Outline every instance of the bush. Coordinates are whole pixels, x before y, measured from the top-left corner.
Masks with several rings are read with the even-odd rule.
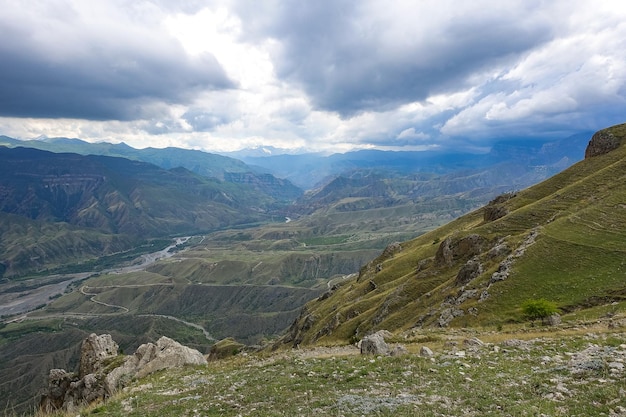
[[[524,314],[526,318],[532,321],[539,319],[543,319],[552,315],[558,312],[558,309],[555,303],[544,299],[526,300],[522,305],[522,309]]]

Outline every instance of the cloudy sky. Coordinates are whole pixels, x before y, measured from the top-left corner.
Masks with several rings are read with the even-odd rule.
[[[626,2],[595,0],[470,0],[312,0],[214,0],[0,0],[0,134],[26,139],[42,136],[78,137],[90,141],[125,142],[134,147],[180,147],[220,151],[262,146],[304,150],[344,151],[355,148],[416,149],[462,146],[478,150],[497,138],[561,138],[581,131],[594,130],[626,121]]]

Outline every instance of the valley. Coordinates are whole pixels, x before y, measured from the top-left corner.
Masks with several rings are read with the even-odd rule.
[[[512,151],[510,159],[469,158],[470,162],[446,165],[445,154],[435,164],[410,167],[409,158],[394,162],[395,155],[386,154],[387,162],[375,167],[361,154],[348,156],[324,173],[343,167],[331,177],[318,177],[317,186],[299,195],[291,185],[266,173],[246,174],[243,164],[235,176],[223,170],[219,178],[205,178],[184,168],[170,169],[108,157],[86,157],[87,171],[121,169],[126,177],[117,173],[98,184],[56,181],[52,195],[50,187],[23,194],[43,207],[32,219],[18,202],[25,176],[10,176],[17,186],[6,186],[5,213],[0,214],[2,261],[1,290],[9,294],[2,303],[4,320],[0,327],[0,369],[7,379],[0,382],[0,397],[9,399],[5,405],[20,411],[32,404],[51,367],[71,368],[76,365],[77,343],[89,333],[109,333],[127,353],[163,334],[207,354],[214,342],[229,337],[252,348],[320,343],[344,343],[377,326],[412,326],[403,320],[414,313],[394,311],[405,303],[412,311],[427,307],[408,301],[414,291],[408,284],[396,285],[392,277],[409,275],[403,268],[415,269],[414,260],[389,267],[394,259],[413,259],[414,255],[402,256],[406,250],[423,244],[425,257],[419,290],[438,288],[428,260],[445,237],[439,233],[468,227],[459,218],[469,213],[470,224],[480,223],[481,207],[498,196],[532,185],[573,162],[567,155],[570,147],[558,152],[558,146],[534,147]],[[70,157],[80,178],[84,178],[85,169],[78,166],[83,157],[25,151],[17,150],[21,158],[44,158],[35,177],[49,182],[50,169],[58,176],[74,175],[57,169]],[[71,149],[76,142],[60,142]],[[33,300],[19,305],[20,297]],[[520,243],[515,235],[509,244]]]

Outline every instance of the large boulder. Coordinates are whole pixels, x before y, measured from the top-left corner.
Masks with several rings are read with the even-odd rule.
[[[458,273],[455,279],[455,285],[459,286],[464,285],[468,283],[472,280],[479,276],[483,271],[482,265],[476,257],[474,257],[466,262],[461,268]]]
[[[163,336],[157,341],[156,345],[152,343],[144,344],[138,347],[134,355],[127,357],[122,364],[109,372],[105,378],[105,384],[107,392],[112,393],[124,386],[127,381],[134,377],[141,378],[157,371],[164,369],[181,367],[187,365],[207,365],[207,361],[199,351],[187,347],[167,337]]]
[[[367,336],[362,339],[360,343],[360,350],[361,354],[384,355],[388,355],[390,351],[389,345],[385,342],[384,335],[388,332],[380,331],[373,334]]]
[[[140,378],[152,373],[163,369],[174,368],[190,365],[207,365],[207,362],[203,355],[198,351],[185,346],[169,338],[163,336],[157,341],[156,345],[150,344],[140,346],[134,355],[139,357],[139,364],[136,376]]]

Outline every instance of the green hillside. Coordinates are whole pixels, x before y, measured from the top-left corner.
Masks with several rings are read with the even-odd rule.
[[[137,246],[147,239],[202,232],[267,220],[276,202],[271,196],[245,185],[205,178],[182,168],[166,170],[151,164],[119,158],[70,154],[60,154],[26,148],[12,149],[0,146],[0,232],[0,276],[13,276],[81,262],[99,256],[114,254]]]
[[[626,307],[626,280],[624,276],[626,248],[626,184],[623,179],[626,168],[626,125],[618,125],[596,133],[588,147],[586,159],[544,182],[520,192],[500,196],[484,207],[411,241],[390,246],[377,258],[361,269],[359,277],[334,286],[327,295],[307,304],[283,342],[294,345],[312,343],[340,343],[359,339],[373,330],[386,329],[393,332],[419,327],[497,327],[525,320],[521,306],[526,300],[543,299],[551,301],[566,315],[602,315]]]

